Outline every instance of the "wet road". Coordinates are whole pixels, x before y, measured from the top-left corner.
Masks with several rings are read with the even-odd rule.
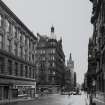
[[[86,96],[84,94],[80,95],[73,95],[69,96],[65,95],[53,94],[55,95],[44,96],[39,98],[39,99],[28,101],[23,102],[19,102],[8,104],[5,105],[87,105],[86,102]]]

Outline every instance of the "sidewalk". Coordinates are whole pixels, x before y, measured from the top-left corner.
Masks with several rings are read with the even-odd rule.
[[[85,102],[86,104],[84,105],[90,105],[90,99],[88,94],[86,93],[82,93],[84,94]]]
[[[98,105],[105,105],[105,100],[101,100],[97,98],[93,98],[93,102],[97,103],[95,104]]]
[[[0,100],[0,105],[7,104],[8,103],[12,103],[25,101],[29,101],[37,99],[38,97],[33,98],[27,97],[28,98],[24,98],[12,99],[8,100],[10,99]]]
[[[46,96],[52,96],[52,94],[45,95],[39,96],[41,95],[37,94],[36,93],[35,98],[27,97],[14,99],[9,99],[11,100],[8,99],[4,100],[0,100],[0,105],[2,105],[10,103],[20,102],[25,101],[29,101],[36,100],[42,98]]]

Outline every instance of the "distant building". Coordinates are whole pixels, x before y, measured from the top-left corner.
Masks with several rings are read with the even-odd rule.
[[[37,51],[36,55],[37,59],[36,63],[37,67],[37,86],[42,87],[40,86],[44,87],[48,87],[52,86],[57,85],[61,87],[64,85],[64,78],[65,62],[65,57],[62,46],[62,39],[58,40],[57,40],[54,32],[54,28],[52,25],[51,30],[51,34],[49,38],[47,35],[43,35],[43,36],[39,34],[37,34],[38,41],[37,46]]]
[[[36,71],[35,66],[35,55],[36,47],[35,49],[37,39],[33,33],[27,28],[13,12],[0,0],[0,100],[18,98],[16,97],[23,96],[33,97],[35,94],[36,85],[35,74]]]
[[[68,90],[73,90],[74,88],[74,82],[75,84],[74,80],[75,82],[74,77],[74,61],[72,59],[71,52],[70,55],[68,62],[67,60],[67,65],[65,73],[65,88]],[[76,78],[75,77],[75,79],[76,79]]]
[[[77,85],[77,76],[75,71],[74,73],[74,87],[78,86]]]

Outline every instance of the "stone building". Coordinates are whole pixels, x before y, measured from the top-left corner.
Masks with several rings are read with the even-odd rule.
[[[58,40],[57,41],[56,36],[54,32],[54,28],[52,25],[51,29],[51,33],[49,37],[47,35],[43,35],[43,36],[39,34],[37,34],[38,36],[37,51],[36,55],[37,59],[37,64],[36,62],[37,68],[37,72],[38,76],[37,79],[37,83],[41,88],[41,86],[44,87],[51,87],[55,85],[61,87],[63,84],[64,86],[64,78],[65,62],[65,57],[62,46],[62,39]]]
[[[33,97],[35,93],[36,82],[35,79],[35,71],[36,73],[35,66],[35,60],[36,42],[37,38],[35,36],[21,21],[4,3],[0,0],[0,100],[16,98],[20,96],[29,96]]]
[[[105,0],[89,0],[91,1],[93,5],[93,9],[92,13],[91,22],[93,25],[93,38],[94,46],[94,50],[96,61],[96,96],[100,97],[104,97],[105,95]]]

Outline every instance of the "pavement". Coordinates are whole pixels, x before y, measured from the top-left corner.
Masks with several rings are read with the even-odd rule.
[[[29,98],[22,98],[14,99],[10,99],[0,100],[0,105],[13,103],[17,102],[28,101],[37,99],[38,98],[33,98],[27,97]]]
[[[101,100],[97,98],[93,98],[93,102],[97,104],[95,105],[105,105],[105,100]]]

